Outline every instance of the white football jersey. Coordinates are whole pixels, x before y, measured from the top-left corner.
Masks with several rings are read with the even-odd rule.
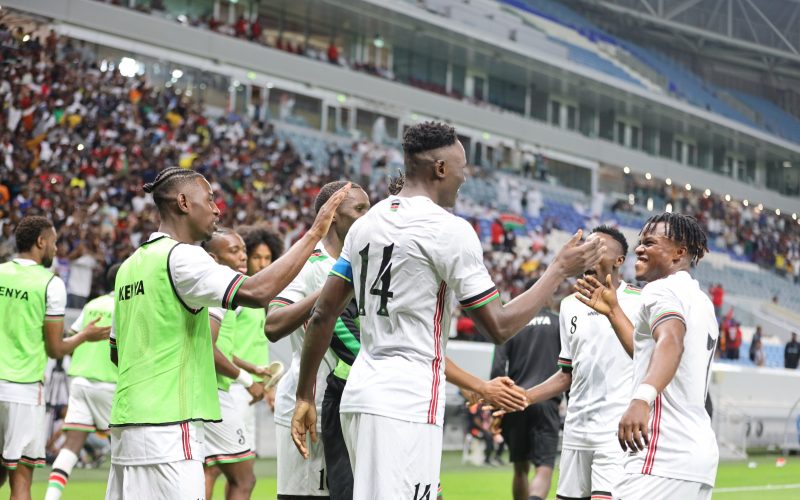
[[[572,368],[572,380],[563,436],[563,448],[578,450],[610,450],[621,451],[617,436],[619,420],[630,402],[633,388],[633,362],[624,349],[607,318],[580,302],[575,296],[571,295],[562,300],[559,314],[561,346],[558,363],[561,367]],[[641,306],[641,291],[621,281],[616,293],[621,308],[629,318],[635,317]]]
[[[270,308],[289,305],[303,299],[323,286],[335,261],[328,253],[322,244],[319,244],[294,280],[270,303]],[[288,371],[277,384],[274,417],[275,422],[287,426],[291,426],[291,419],[295,408],[297,384],[299,380],[300,362],[304,342],[305,330],[305,324],[293,332],[289,337],[292,350],[292,360]],[[317,415],[321,415],[321,407],[324,394],[327,384],[327,377],[336,365],[336,359],[329,350],[325,355],[317,373],[315,389],[315,398]],[[317,431],[321,431],[321,418],[317,418]]]
[[[361,350],[351,370],[341,403],[341,412],[369,413],[401,420],[442,425],[444,413],[444,360],[445,344],[455,299],[466,309],[476,309],[500,296],[484,265],[482,248],[474,229],[464,220],[451,214],[425,196],[409,197],[392,196],[375,205],[367,214],[354,223],[346,238],[340,262],[349,263],[361,322]]]
[[[652,475],[701,483],[714,486],[719,456],[717,443],[705,405],[710,375],[710,370],[718,335],[718,325],[712,304],[697,282],[685,270],[647,284],[642,291],[642,304],[639,314],[631,318],[634,325],[634,387],[638,387],[646,375],[656,343],[651,334],[658,325],[669,319],[681,320],[686,326],[683,353],[676,374],[652,405],[649,427],[650,445],[645,451],[627,454],[625,461],[625,473]]]

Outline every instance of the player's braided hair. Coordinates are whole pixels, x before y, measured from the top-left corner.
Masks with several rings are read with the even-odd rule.
[[[629,249],[627,241],[624,235],[616,228],[606,225],[601,225],[592,229],[591,233],[600,233],[605,234],[611,237],[621,245],[622,251],[622,255],[625,256],[627,255]]]
[[[325,184],[315,198],[314,207],[315,213],[318,213],[322,207],[330,198],[334,194],[340,189],[346,185],[348,181],[336,181]],[[355,183],[351,183],[351,189],[363,189],[361,186]]]
[[[192,170],[179,167],[169,167],[160,172],[152,182],[143,185],[143,189],[145,193],[152,193],[155,203],[159,209],[163,207],[166,202],[170,201],[169,194],[174,187],[188,180],[203,176],[199,173]]]
[[[409,127],[404,133],[402,146],[404,153],[404,161],[407,175],[401,174],[397,178],[390,179],[389,192],[392,196],[399,193],[404,184],[406,175],[413,176],[422,165],[418,158],[418,154],[455,144],[458,139],[454,127],[442,122],[427,121]]]
[[[666,236],[670,239],[686,246],[691,258],[691,264],[696,265],[708,251],[706,235],[695,218],[691,216],[678,213],[665,212],[661,214],[650,217],[639,235],[649,234],[653,232],[657,224],[662,222],[665,224]]]
[[[37,240],[44,230],[54,227],[50,220],[41,216],[26,216],[20,221],[15,230],[16,247],[18,252],[27,252],[33,247]]]

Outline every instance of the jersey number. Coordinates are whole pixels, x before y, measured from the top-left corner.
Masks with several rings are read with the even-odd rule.
[[[394,247],[394,243],[383,248],[382,260],[380,266],[377,276],[370,286],[370,294],[375,295],[380,297],[380,303],[377,314],[383,316],[388,316],[387,302],[389,298],[393,297],[393,292],[390,291],[391,281],[391,271],[392,265],[390,262]],[[359,252],[362,262],[360,277],[360,290],[358,304],[358,314],[362,316],[366,315],[365,306],[365,290],[368,271],[369,253],[370,245],[368,244]]]
[[[319,490],[323,490],[327,489],[327,478],[325,474],[325,470],[324,468],[319,470]]]
[[[574,334],[576,330],[577,324],[577,316],[573,316],[570,322],[571,325],[570,330],[570,334]]]

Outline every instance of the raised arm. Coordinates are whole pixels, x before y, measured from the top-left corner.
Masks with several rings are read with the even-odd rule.
[[[504,305],[497,301],[493,301],[480,308],[467,311],[480,331],[497,344],[501,344],[518,333],[539,311],[545,305],[562,281],[593,267],[605,252],[602,241],[598,239],[580,244],[582,232],[580,229],[561,249],[552,263],[534,286],[511,301]]]
[[[296,395],[296,406],[292,420],[292,438],[300,453],[307,459],[306,433],[310,432],[312,440],[316,443],[316,410],[314,398],[314,386],[317,371],[331,340],[336,321],[345,309],[353,296],[353,282],[337,275],[328,277],[306,328],[304,343],[301,359],[299,378]]]
[[[321,293],[320,288],[301,300],[290,304],[281,303],[280,296],[270,303],[269,310],[266,319],[264,329],[266,335],[270,342],[275,342],[289,335],[302,325],[309,319],[311,312]]]
[[[317,244],[327,233],[333,219],[336,209],[345,197],[350,188],[350,183],[336,192],[321,208],[312,226],[307,233],[282,256],[273,263],[241,283],[233,299],[233,307],[242,306],[257,308],[267,308],[269,304],[292,280],[300,271]]]

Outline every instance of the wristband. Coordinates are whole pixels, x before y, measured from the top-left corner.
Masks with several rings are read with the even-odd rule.
[[[654,401],[658,395],[658,391],[652,385],[646,384],[640,384],[635,391],[631,399],[637,399],[645,401],[649,405],[653,404]]]
[[[254,381],[253,377],[248,372],[243,369],[240,369],[240,373],[235,380],[246,388],[253,386]]]

